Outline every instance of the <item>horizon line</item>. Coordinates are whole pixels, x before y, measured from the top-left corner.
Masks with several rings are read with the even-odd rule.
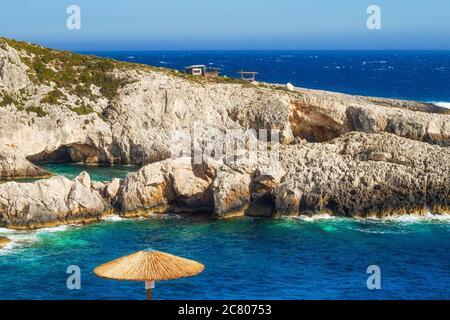
[[[170,49],[172,48],[162,49],[138,49],[134,48],[106,49],[77,49],[75,44],[74,48],[70,48],[70,46],[65,46],[57,44],[50,44],[52,43],[43,44],[47,41],[25,40],[20,40],[18,39],[0,35],[0,38],[33,44],[55,50],[64,51],[69,51],[77,53],[90,52],[121,52],[125,51],[132,52],[187,52],[251,52],[249,51],[258,52],[289,51],[294,52],[310,52],[314,51],[331,52],[370,52],[431,52],[450,52],[450,48],[446,49],[426,48],[388,48],[382,49],[360,48],[328,48],[324,49],[310,48],[305,49],[297,48],[259,48],[251,49],[247,48],[221,49],[212,49],[202,48],[196,49],[182,48]]]
[[[165,52],[169,51],[176,52],[180,51],[203,52],[207,51],[214,52],[223,51],[228,52],[232,52],[259,51],[263,52],[272,51],[291,51],[295,52],[308,51],[339,51],[343,52],[354,51],[362,51],[360,52],[369,51],[373,52],[376,51],[382,52],[397,51],[395,52],[402,51],[408,52],[417,51],[425,51],[450,52],[450,49],[108,49],[80,50],[64,49],[54,48],[48,47],[48,48],[56,50],[70,51],[79,53],[86,52],[121,52],[125,51],[132,52]]]

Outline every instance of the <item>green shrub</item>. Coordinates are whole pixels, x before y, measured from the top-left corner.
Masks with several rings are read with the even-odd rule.
[[[33,106],[29,107],[25,110],[29,113],[30,112],[36,113],[38,117],[45,117],[48,113],[43,110],[42,107],[36,106]]]
[[[119,79],[110,74],[119,64],[114,60],[85,55],[76,54],[65,51],[60,51],[48,49],[27,43],[8,39],[0,38],[0,42],[5,41],[17,50],[24,50],[34,58],[22,57],[22,62],[29,66],[31,73],[29,77],[39,84],[48,84],[52,82],[56,83],[58,86],[66,89],[71,93],[81,97],[87,97],[92,98],[90,87],[92,85],[99,87],[102,95],[108,99],[116,98],[118,89],[126,83],[125,79]],[[79,83],[74,87],[72,84]]]
[[[47,95],[39,101],[42,103],[46,103],[55,105],[56,104],[57,104],[62,97],[65,97],[63,93],[60,90],[56,89],[47,94]]]
[[[84,104],[83,104],[79,107],[77,107],[71,108],[71,110],[79,115],[87,115],[93,113],[94,111],[91,106],[87,106]]]
[[[9,95],[5,93],[5,95],[4,93],[2,98],[1,96],[0,105],[2,107],[4,107],[10,105],[10,104],[17,105],[18,103],[14,98]]]

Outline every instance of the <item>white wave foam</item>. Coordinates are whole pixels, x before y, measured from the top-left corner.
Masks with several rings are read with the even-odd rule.
[[[404,230],[398,231],[390,230],[386,230],[381,227],[378,229],[370,229],[356,228],[348,226],[344,227],[349,230],[365,233],[374,234],[403,234],[408,233]]]
[[[118,215],[110,215],[112,216],[108,216],[101,219],[104,221],[120,221],[125,220],[125,218],[121,217]]]
[[[404,215],[396,217],[389,217],[384,219],[385,221],[402,222],[408,223],[423,222],[439,221],[440,222],[450,222],[450,214],[437,215],[435,214],[429,213],[425,215],[409,214],[411,215]]]
[[[382,218],[374,217],[358,217],[354,219],[364,222],[372,222],[370,221],[381,223],[385,223],[383,222],[390,223],[394,222],[405,223],[414,223],[437,222],[450,222],[450,214],[447,213],[438,215],[439,214],[433,214],[430,212],[424,215],[422,214],[413,214],[415,213],[404,215],[394,216]]]
[[[55,227],[43,228],[38,230],[30,231],[19,231],[11,229],[0,228],[0,235],[8,238],[12,242],[10,242],[0,250],[0,253],[7,253],[22,247],[33,244],[41,239],[42,235],[47,234],[58,232],[62,232],[76,225],[62,225]]]
[[[296,217],[282,217],[288,219],[295,219],[303,221],[311,222],[325,220],[352,220],[364,222],[403,222],[407,223],[424,222],[450,222],[450,213],[443,214],[439,215],[430,212],[425,215],[415,214],[402,215],[383,218],[373,217],[356,217],[352,218],[342,217],[333,216],[328,214],[322,214],[311,216],[307,216],[303,215]]]
[[[343,219],[341,218],[340,218],[326,214],[319,214],[321,215],[309,216],[302,215],[296,218],[303,221],[311,222],[314,221],[322,220],[339,219]]]
[[[19,232],[15,233],[7,234],[7,238],[11,241],[1,249],[0,250],[0,255],[5,254],[7,254],[20,248],[26,245],[29,245],[39,240],[39,238],[36,233],[37,232],[29,233],[31,232],[26,233]]]
[[[77,225],[71,224],[73,225],[64,225],[53,227],[51,227],[39,229],[35,231],[37,234],[44,233],[48,233],[59,232],[67,230],[69,227],[73,227]]]
[[[4,235],[13,233],[17,232],[15,230],[6,228],[0,228],[0,235]]]
[[[450,102],[432,102],[434,105],[445,108],[450,109]]]

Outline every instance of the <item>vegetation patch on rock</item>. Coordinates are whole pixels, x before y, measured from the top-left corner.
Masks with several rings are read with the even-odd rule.
[[[87,115],[93,113],[94,111],[92,107],[88,105],[83,104],[79,107],[77,107],[71,108],[71,110],[79,115]]]
[[[8,39],[0,38],[0,41],[3,41],[21,53],[21,61],[29,67],[29,78],[37,85],[50,85],[54,84],[59,88],[64,88],[70,93],[76,95],[81,98],[85,97],[92,98],[96,98],[91,89],[92,85],[98,87],[102,96],[110,100],[115,98],[119,88],[127,83],[126,79],[116,77],[113,72],[120,64],[112,59],[100,58],[88,55],[75,54],[67,51],[60,51],[48,49],[40,46]],[[54,101],[63,96],[53,91],[53,95],[48,97],[46,101]],[[74,82],[79,83],[74,87]]]
[[[38,106],[33,106],[29,107],[25,110],[29,113],[30,112],[36,113],[38,117],[44,117],[49,114],[48,113],[44,111],[42,107]]]

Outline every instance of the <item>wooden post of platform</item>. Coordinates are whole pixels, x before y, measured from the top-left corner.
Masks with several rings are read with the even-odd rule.
[[[241,80],[242,79],[250,81],[256,81],[256,76],[258,73],[259,72],[254,72],[244,71],[242,70],[238,72],[241,76]],[[248,77],[249,76],[251,77]]]

